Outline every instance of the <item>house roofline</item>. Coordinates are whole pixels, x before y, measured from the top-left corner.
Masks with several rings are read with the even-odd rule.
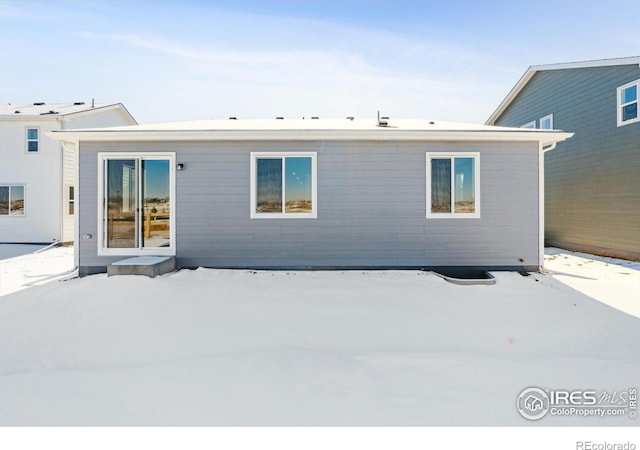
[[[28,121],[67,120],[72,118],[71,116],[89,115],[99,112],[103,112],[111,110],[121,110],[131,123],[131,125],[138,125],[138,123],[125,106],[121,103],[115,103],[111,104],[105,104],[78,111],[68,112],[58,112],[54,114],[45,114],[41,113],[35,114],[4,114],[0,115],[0,120],[5,121]]]
[[[130,120],[133,123],[130,125],[138,125],[138,123],[135,119],[127,109],[122,103],[117,103],[113,104],[103,105],[80,111],[72,112],[65,114],[60,114],[61,117],[75,116],[80,115],[89,115],[98,112],[102,112],[110,110],[121,109]]]
[[[497,130],[389,130],[385,129],[367,130],[306,129],[250,130],[111,130],[107,129],[99,130],[50,131],[46,134],[55,140],[74,143],[85,142],[104,142],[127,141],[131,142],[186,141],[335,141],[483,141],[539,142],[544,147],[570,138],[574,134],[555,130],[534,130],[513,128]]]
[[[494,125],[496,121],[537,72],[543,71],[590,68],[601,67],[607,67],[627,65],[632,65],[637,64],[640,68],[640,56],[609,59],[593,60],[576,62],[541,65],[530,66],[527,70],[510,91],[497,108],[491,115],[485,123],[487,125]]]

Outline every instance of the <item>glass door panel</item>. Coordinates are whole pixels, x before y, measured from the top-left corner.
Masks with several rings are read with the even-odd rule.
[[[142,247],[170,247],[170,224],[171,220],[170,211],[170,169],[169,160],[143,160],[141,161],[142,171],[141,194],[142,204],[140,221],[142,230],[141,235]]]
[[[137,248],[136,206],[137,202],[137,180],[136,159],[120,160],[108,159],[106,163],[106,188],[105,211],[104,216],[106,221],[105,248]]]

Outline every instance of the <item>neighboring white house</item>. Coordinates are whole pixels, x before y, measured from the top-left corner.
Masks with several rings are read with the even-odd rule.
[[[122,104],[88,104],[78,102],[71,104],[0,104],[0,243],[46,243],[58,241],[66,242],[74,240],[75,209],[77,178],[77,153],[75,148],[62,145],[46,136],[47,131],[57,130],[132,125],[138,124]]]

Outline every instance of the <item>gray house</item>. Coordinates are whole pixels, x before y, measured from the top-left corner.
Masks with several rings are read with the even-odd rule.
[[[548,245],[592,253],[640,260],[640,117],[638,109],[638,96],[640,88],[640,57],[624,58],[530,67],[488,120],[486,124],[541,129],[557,128],[574,132],[575,137],[558,145],[556,150],[545,155],[546,204],[545,217],[546,241]]]
[[[107,266],[126,257],[146,255],[175,257],[177,267],[264,268],[432,268],[536,269],[542,264],[541,165],[543,152],[572,135],[565,132],[426,121],[346,120],[218,120],[53,132],[50,136],[79,147],[79,177],[77,261],[81,275],[106,271]]]

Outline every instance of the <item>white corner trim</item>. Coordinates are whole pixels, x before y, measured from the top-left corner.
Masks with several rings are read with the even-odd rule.
[[[539,266],[544,267],[545,234],[545,178],[544,155],[546,151],[543,148],[542,144],[540,144],[539,149],[538,167],[539,177],[538,185],[539,195],[539,229],[538,233],[539,247]]]

